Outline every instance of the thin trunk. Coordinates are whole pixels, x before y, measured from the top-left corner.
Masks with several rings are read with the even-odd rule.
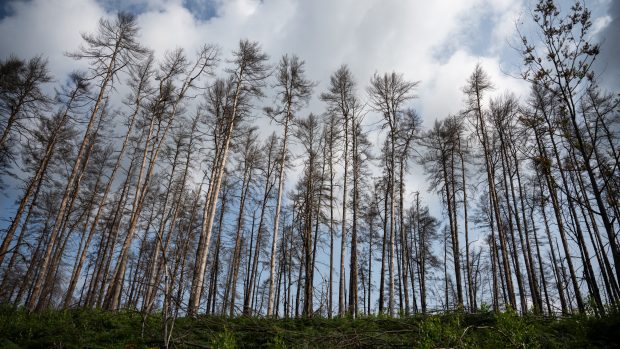
[[[512,179],[508,168],[507,159],[505,155],[503,138],[501,136],[501,132],[497,132],[500,134],[500,146],[499,153],[501,168],[501,177],[503,184],[504,197],[506,208],[506,215],[508,224],[510,239],[510,245],[512,248],[512,259],[515,271],[515,275],[517,280],[517,285],[519,293],[521,311],[524,315],[527,311],[527,304],[524,283],[522,279],[522,269],[520,263],[517,244],[515,238],[515,233],[513,213],[516,207],[511,207],[511,201],[509,196],[510,192],[508,186]],[[520,234],[520,224],[517,217],[516,219],[517,223],[517,228]]]
[[[389,185],[390,193],[389,197],[390,201],[389,215],[390,217],[389,226],[389,244],[390,248],[389,253],[389,291],[388,310],[391,317],[395,316],[394,297],[395,297],[394,270],[395,246],[395,174],[395,133],[396,131],[392,121],[390,125],[390,143],[391,147],[390,154],[390,178]]]
[[[385,265],[386,257],[387,235],[387,227],[388,205],[388,192],[386,186],[384,196],[384,208],[383,231],[382,245],[381,264],[380,282],[379,291],[379,313],[382,314],[384,313],[385,296],[384,297],[385,279]]]
[[[264,195],[263,196],[261,206],[261,210],[256,241],[255,254],[254,252],[249,281],[249,289],[244,300],[244,315],[248,316],[251,315],[252,308],[249,301],[252,299],[253,291],[257,282],[257,277],[256,277],[258,266],[259,257],[261,252],[261,243],[263,239],[264,226],[264,222],[266,215],[267,204],[270,196],[273,185],[270,181],[270,172],[268,172],[265,181]],[[267,164],[267,168],[271,168],[271,157]]]
[[[356,319],[358,311],[358,272],[357,249],[357,231],[358,227],[357,222],[358,218],[359,202],[360,170],[361,172],[360,156],[358,146],[358,126],[355,120],[353,120],[352,138],[353,170],[352,220],[351,239],[350,273],[349,294],[349,315]]]
[[[408,150],[403,150],[403,157],[400,157],[399,166],[399,215],[400,220],[399,225],[401,250],[402,278],[403,289],[405,304],[405,315],[408,316],[410,312],[410,306],[408,280],[409,265],[408,246],[405,231],[405,226],[404,219],[405,215],[404,210],[404,193],[405,189],[404,180],[404,169],[406,160],[404,157]]]
[[[334,156],[333,152],[334,144],[334,140],[333,129],[330,129],[329,134],[329,159],[330,182],[329,186],[330,210],[329,232],[330,236],[329,268],[328,302],[328,318],[331,318],[333,313],[333,288],[334,256],[334,181],[335,173],[333,167]],[[334,126],[330,124],[330,128]]]
[[[344,143],[343,158],[344,162],[343,185],[343,189],[341,233],[340,263],[339,282],[339,313],[342,317],[346,311],[345,296],[346,298],[345,285],[345,247],[347,236],[347,232],[346,228],[347,224],[346,220],[347,202],[347,198],[348,190],[347,186],[348,182],[348,151],[349,119],[348,115],[343,115],[344,121]]]
[[[564,293],[564,289],[560,282],[559,275],[559,268],[562,266],[559,266],[554,247],[553,246],[553,241],[551,237],[551,233],[548,220],[545,209],[545,202],[541,199],[540,203],[540,207],[545,225],[545,229],[549,244],[549,246],[552,258],[553,268],[552,268],[557,277],[556,278],[556,288],[557,288],[560,300],[562,312],[564,314],[569,314],[566,299]],[[541,197],[542,195],[542,186],[541,188]]]
[[[502,224],[498,198],[495,186],[495,171],[493,161],[491,158],[491,147],[482,109],[482,88],[476,79],[475,86],[476,114],[478,138],[482,145],[485,161],[485,167],[487,174],[487,182],[489,189],[489,194],[491,202],[491,206],[495,217],[500,243],[503,264],[505,275],[505,281],[511,306],[516,310],[516,301],[508,259],[507,255],[508,251],[504,229]]]
[[[282,198],[284,189],[285,171],[287,157],[287,153],[289,125],[289,121],[291,113],[291,107],[289,103],[287,115],[285,117],[282,151],[280,159],[280,165],[278,177],[278,188],[276,208],[274,220],[274,225],[270,264],[270,270],[269,291],[267,316],[274,316],[274,287],[275,267],[280,218],[282,203]]]
[[[76,259],[69,284],[66,291],[66,295],[63,304],[63,308],[67,308],[70,306],[80,273],[89,248],[90,242],[92,238],[90,231],[85,240],[83,234],[80,240],[80,246],[76,255]],[[88,203],[86,210],[88,213],[81,230],[84,234],[90,220],[90,215],[99,187],[99,183],[101,178],[102,172],[100,172],[96,180],[91,198]]]
[[[236,298],[236,288],[240,262],[243,238],[242,236],[243,232],[242,232],[245,222],[244,215],[246,199],[248,195],[250,183],[252,182],[252,169],[251,164],[245,164],[244,169],[241,191],[241,195],[238,214],[235,244],[233,255],[233,262],[231,266],[232,270],[233,270],[231,282],[230,305],[229,316],[233,317],[234,311],[234,306]]]
[[[572,260],[564,226],[561,207],[560,204],[556,189],[557,183],[556,185],[555,181],[549,172],[546,177],[547,185],[551,197],[557,224],[561,239],[572,283],[579,312],[582,313],[585,311],[584,305]],[[552,133],[549,133],[550,138],[557,161],[558,160],[557,147]],[[543,156],[547,157],[543,144],[538,144]],[[562,175],[563,176],[562,170],[560,170]],[[542,141],[538,139],[539,143]]]
[[[461,138],[458,134],[458,153],[461,161],[461,173],[463,197],[464,226],[465,242],[465,253],[466,265],[467,283],[469,291],[469,310],[474,312],[477,310],[476,295],[473,285],[471,266],[469,244],[470,246],[469,237],[468,214],[466,175],[465,174],[465,168],[464,155],[461,146]]]
[[[454,150],[454,146],[453,144],[449,154],[450,160],[450,186],[446,181],[447,190],[451,192],[452,204],[452,215],[453,219],[452,242],[453,253],[455,272],[455,276],[457,291],[457,297],[458,307],[463,307],[463,294],[462,279],[461,275],[462,271],[461,265],[460,250],[458,227],[457,209],[456,192],[457,192],[456,185]]]

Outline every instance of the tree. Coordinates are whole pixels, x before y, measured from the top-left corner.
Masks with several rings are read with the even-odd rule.
[[[339,281],[339,314],[343,315],[346,311],[345,300],[345,263],[344,259],[346,236],[346,228],[347,194],[348,196],[347,186],[349,158],[349,125],[352,109],[355,99],[355,82],[349,69],[346,65],[342,65],[330,78],[330,84],[327,92],[321,93],[321,100],[327,103],[328,112],[339,116],[343,124],[343,147],[344,170],[343,177],[343,196],[341,236],[341,251]]]
[[[524,129],[519,127],[518,122],[519,105],[515,96],[507,94],[491,100],[490,105],[490,125],[494,126],[495,133],[498,144],[497,150],[501,169],[501,182],[503,186],[504,200],[503,204],[506,208],[506,218],[511,240],[515,270],[518,285],[522,311],[527,311],[527,300],[519,254],[520,248],[525,265],[525,269],[534,311],[539,312],[542,307],[537,282],[531,261],[532,257],[529,241],[530,234],[527,220],[525,218],[525,212],[523,188],[521,184],[521,176],[519,152],[525,149],[519,146],[523,143],[518,140],[524,138]],[[518,235],[520,245],[515,239],[515,227]],[[514,189],[516,181],[517,190]],[[519,198],[522,204],[519,205]]]
[[[412,108],[405,111],[398,128],[398,157],[399,176],[398,180],[399,186],[399,215],[400,219],[399,224],[401,253],[402,277],[402,283],[404,291],[405,300],[404,309],[406,315],[408,315],[410,307],[408,277],[410,265],[409,253],[410,249],[405,234],[405,211],[404,207],[405,187],[405,181],[404,176],[407,170],[408,165],[408,161],[411,156],[412,146],[416,137],[418,137],[421,125],[421,120],[418,114]],[[414,290],[412,283],[412,293]],[[411,282],[414,281],[412,276]],[[415,305],[415,297],[413,302]]]
[[[450,234],[450,244],[452,247],[452,255],[454,263],[454,276],[456,281],[457,293],[457,306],[463,307],[463,297],[461,277],[460,250],[457,222],[456,195],[456,187],[462,185],[457,180],[455,164],[456,160],[461,125],[455,117],[451,116],[442,121],[436,121],[433,128],[426,133],[422,139],[422,144],[426,147],[427,151],[425,155],[420,159],[425,168],[430,182],[430,189],[434,189],[443,195],[442,201],[445,203],[447,210],[449,223],[447,227]]]
[[[580,101],[586,98],[588,89],[593,83],[595,74],[591,66],[600,52],[600,45],[591,43],[591,12],[578,1],[572,6],[569,13],[563,17],[554,0],[539,0],[534,10],[532,18],[542,39],[540,43],[529,41],[525,35],[520,34],[522,45],[521,54],[525,67],[521,77],[533,84],[539,86],[560,104],[558,111],[560,117],[570,126],[571,138],[570,142],[578,154],[592,189],[591,193],[597,205],[599,215],[607,235],[615,265],[616,278],[620,278],[620,249],[617,243],[613,226],[604,197],[607,188],[599,182],[598,165],[594,153],[595,147],[588,143],[583,131],[589,129],[585,115],[578,108]]]
[[[273,133],[265,142],[261,150],[263,154],[264,163],[261,169],[264,185],[262,198],[260,201],[260,210],[259,221],[257,229],[256,242],[252,258],[251,268],[249,272],[249,277],[247,285],[247,290],[245,291],[243,311],[244,315],[251,315],[253,300],[253,295],[255,295],[256,282],[258,278],[257,273],[259,258],[263,244],[265,227],[264,227],[268,204],[273,195],[272,191],[275,186],[277,180],[276,175],[279,153],[277,147],[279,140]]]
[[[360,266],[357,259],[358,253],[358,230],[361,213],[361,192],[365,183],[364,178],[369,175],[368,164],[368,160],[372,158],[370,151],[370,143],[362,128],[362,117],[359,115],[361,111],[359,104],[355,103],[352,108],[352,131],[351,133],[352,143],[352,200],[351,204],[352,210],[351,242],[350,263],[349,302],[349,315],[353,317],[357,317],[358,311],[358,295],[359,281],[358,277]]]
[[[313,316],[314,280],[314,255],[317,237],[313,237],[313,228],[320,212],[320,201],[323,189],[323,174],[321,170],[321,158],[323,143],[319,121],[313,113],[306,118],[301,119],[296,122],[295,135],[304,149],[305,157],[303,173],[297,186],[296,200],[298,203],[297,216],[300,221],[300,234],[302,243],[303,259],[305,274],[303,287],[304,291],[302,316],[307,317]]]
[[[49,74],[46,60],[40,56],[33,57],[27,62],[12,56],[0,63],[0,123],[3,127],[0,137],[0,170],[2,170],[14,156],[15,147],[11,146],[11,137],[17,135],[21,137],[25,136],[29,130],[27,123],[28,119],[34,119],[44,111],[51,102],[43,91],[43,85],[50,82],[52,78]]]
[[[87,95],[89,86],[82,75],[78,74],[72,74],[71,79],[71,84],[57,97],[63,106],[61,110],[52,117],[48,118],[43,118],[39,124],[39,130],[33,132],[35,138],[41,145],[40,151],[44,156],[36,156],[34,153],[34,158],[27,158],[27,163],[31,164],[33,174],[26,187],[18,205],[17,210],[7,230],[0,249],[0,265],[1,265],[8,250],[14,236],[21,222],[21,218],[25,211],[29,201],[32,201],[28,213],[32,211],[32,207],[36,201],[36,193],[38,193],[45,174],[57,150],[59,141],[63,139],[66,134],[70,118],[72,113],[78,110],[78,105],[83,102]],[[23,225],[24,228],[28,220],[27,218]],[[35,198],[31,200],[34,194]]]
[[[390,262],[389,274],[389,304],[388,308],[390,315],[394,316],[394,274],[393,270],[395,251],[395,186],[396,145],[399,123],[403,115],[403,104],[414,97],[413,92],[418,83],[404,80],[403,76],[393,72],[389,74],[386,73],[382,76],[375,74],[371,80],[368,91],[371,107],[376,111],[382,114],[385,121],[384,127],[388,127],[388,138],[390,149],[390,153],[389,164],[392,171],[388,185],[390,191],[389,228]]]
[[[123,286],[127,260],[130,246],[137,228],[138,220],[150,187],[157,160],[170,131],[190,90],[196,87],[197,80],[209,73],[215,62],[217,55],[217,50],[212,46],[203,46],[199,52],[196,61],[192,64],[188,62],[182,50],[177,50],[169,54],[160,69],[163,76],[160,79],[159,93],[150,106],[151,118],[148,130],[145,138],[145,142],[132,209],[129,225],[113,274],[113,279],[107,293],[104,307],[108,309],[117,309],[120,303],[121,290]],[[184,73],[186,75],[182,78],[179,88],[173,85]]]
[[[127,101],[128,105],[133,109],[128,118],[127,129],[116,160],[97,206],[97,210],[93,219],[90,224],[84,248],[81,255],[75,267],[66,293],[65,306],[67,306],[71,299],[75,288],[92,239],[94,235],[113,184],[122,162],[140,112],[144,109],[144,100],[154,92],[150,85],[149,81],[154,73],[152,69],[153,61],[153,56],[149,55],[141,65],[135,65],[130,67],[130,79],[129,84],[133,90]]]
[[[414,260],[417,267],[419,282],[420,304],[422,313],[425,314],[427,310],[427,280],[428,270],[432,267],[436,267],[439,263],[438,258],[434,255],[433,242],[439,239],[438,229],[440,225],[436,218],[431,215],[427,206],[422,207],[420,204],[420,194],[416,193],[415,205],[410,206],[408,217],[412,244],[412,248],[414,252]]]
[[[221,81],[211,88],[210,99],[211,99],[210,112],[218,121],[218,129],[219,137],[211,170],[211,175],[205,201],[204,215],[196,257],[196,265],[193,275],[188,308],[188,313],[191,317],[196,314],[202,293],[204,276],[212,229],[222,178],[227,160],[233,132],[243,117],[247,116],[252,97],[262,97],[262,88],[267,77],[269,68],[265,63],[269,57],[262,52],[258,43],[241,40],[238,50],[233,52],[232,66],[226,70],[231,75],[227,81]]]
[[[56,242],[68,202],[77,195],[74,185],[77,179],[87,147],[93,136],[93,129],[100,115],[99,110],[101,108],[110,83],[120,70],[138,61],[147,51],[135,41],[138,30],[134,18],[130,15],[120,13],[114,22],[101,20],[99,24],[99,31],[96,36],[84,34],[83,38],[88,46],[82,48],[81,52],[71,55],[77,59],[92,59],[94,63],[91,68],[91,76],[100,78],[98,94],[93,105],[79,150],[65,189],[54,224],[50,234],[50,239],[31,295],[27,307],[31,311],[38,307],[43,306],[44,302],[40,302],[41,292],[48,274],[48,269],[51,255]]]
[[[305,77],[304,61],[300,60],[296,55],[289,58],[286,54],[282,58],[277,68],[276,82],[273,87],[276,89],[278,106],[275,108],[268,108],[266,111],[270,118],[283,125],[282,151],[280,157],[280,164],[278,178],[278,187],[276,208],[274,220],[274,230],[272,240],[270,267],[269,296],[268,301],[267,316],[275,315],[273,307],[275,292],[275,267],[277,242],[284,183],[285,169],[287,156],[289,124],[294,119],[294,113],[300,110],[308,101],[311,95],[312,89],[314,84]]]
[[[509,262],[508,255],[508,246],[506,240],[505,228],[501,221],[500,205],[497,193],[495,180],[496,176],[495,171],[495,164],[492,158],[492,141],[486,118],[487,114],[483,106],[484,100],[484,96],[488,91],[492,90],[493,86],[488,76],[478,63],[475,68],[466,85],[463,90],[467,98],[467,108],[465,112],[471,119],[475,127],[475,132],[477,140],[481,144],[484,158],[484,168],[487,175],[487,181],[490,204],[492,208],[492,214],[491,221],[494,221],[496,226],[500,243],[501,258],[504,270],[507,292],[511,307],[516,308],[516,301]],[[495,242],[495,230],[493,225],[491,225],[491,241]]]

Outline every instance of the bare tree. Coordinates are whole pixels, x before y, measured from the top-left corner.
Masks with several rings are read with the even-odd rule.
[[[88,85],[83,76],[79,74],[74,74],[71,76],[72,86],[66,87],[70,90],[65,91],[59,95],[59,100],[63,105],[62,109],[51,118],[43,118],[40,123],[41,132],[34,131],[35,139],[41,142],[41,153],[44,155],[37,159],[27,160],[31,163],[36,164],[32,171],[33,175],[29,181],[19,202],[17,209],[0,247],[0,265],[1,265],[8,250],[16,231],[21,223],[21,218],[25,211],[28,204],[31,200],[32,196],[39,191],[43,178],[58,147],[58,143],[67,129],[71,115],[74,111],[79,110],[78,106],[83,103],[85,97],[88,92]],[[36,198],[32,200],[30,207],[36,204]],[[28,212],[32,212],[30,208]]]
[[[65,307],[69,305],[72,297],[92,239],[95,234],[96,228],[98,224],[116,176],[120,168],[131,136],[139,114],[142,110],[145,97],[152,93],[149,81],[153,74],[152,68],[153,60],[152,54],[140,65],[131,66],[130,74],[131,78],[129,83],[133,90],[127,102],[133,109],[128,118],[127,129],[116,160],[97,206],[97,210],[88,230],[84,249],[74,268],[66,293],[65,302]]]
[[[342,223],[341,232],[341,251],[339,281],[339,314],[343,315],[346,311],[345,300],[345,261],[344,261],[347,224],[346,216],[347,206],[347,197],[348,193],[347,188],[348,181],[349,149],[349,123],[355,98],[355,82],[349,69],[346,65],[342,65],[330,78],[330,84],[327,92],[321,93],[321,99],[327,103],[329,112],[339,116],[343,123],[343,156],[344,162],[343,185]]]
[[[351,134],[352,142],[352,203],[351,201],[352,211],[351,242],[350,265],[349,300],[349,315],[353,317],[357,317],[359,299],[358,295],[359,281],[358,277],[360,268],[358,261],[358,236],[359,224],[361,213],[360,211],[362,191],[365,183],[364,178],[369,175],[368,166],[368,160],[372,158],[370,151],[370,143],[362,127],[361,106],[355,102],[352,107],[352,130]]]
[[[294,117],[294,113],[300,110],[307,102],[311,96],[312,90],[314,84],[305,77],[304,61],[300,60],[296,55],[289,58],[286,54],[282,58],[277,68],[276,82],[274,86],[276,90],[278,103],[278,107],[266,109],[267,114],[274,120],[283,125],[282,151],[280,157],[280,163],[278,179],[278,187],[276,207],[274,222],[274,231],[272,239],[272,245],[270,267],[269,296],[268,301],[267,316],[275,315],[273,307],[275,292],[274,284],[275,280],[275,268],[278,233],[284,183],[285,169],[287,156],[289,125]]]
[[[108,309],[118,309],[120,302],[121,289],[123,285],[129,249],[137,228],[138,220],[148,193],[158,157],[177,116],[188,93],[191,89],[195,88],[198,81],[203,75],[208,74],[216,61],[217,51],[213,46],[203,46],[194,64],[188,63],[182,50],[173,51],[161,67],[162,75],[160,79],[159,94],[150,106],[152,115],[150,125],[147,133],[134,199],[129,225],[113,274],[113,279],[107,293],[104,307]],[[179,87],[175,88],[174,81],[184,74]]]
[[[496,229],[491,225],[491,240],[495,242],[495,230],[496,232],[497,230],[500,243],[501,258],[504,270],[506,287],[508,292],[508,296],[511,306],[516,309],[516,301],[508,255],[508,248],[504,226],[501,221],[500,205],[497,193],[495,179],[495,165],[493,161],[491,152],[492,148],[492,141],[490,133],[488,129],[486,118],[486,112],[483,106],[484,100],[484,96],[493,86],[488,76],[481,66],[477,65],[463,90],[467,98],[467,106],[466,113],[470,116],[475,127],[475,132],[478,142],[482,145],[482,149],[484,158],[484,168],[487,175],[487,181],[490,204],[491,204],[493,217],[491,217],[491,221],[495,221]]]
[[[297,216],[300,221],[300,232],[303,253],[302,257],[305,274],[303,281],[303,301],[302,316],[307,317],[313,316],[314,280],[314,267],[313,263],[316,243],[316,237],[313,237],[313,226],[317,220],[316,215],[320,215],[319,203],[322,195],[323,187],[323,174],[321,170],[323,140],[318,118],[311,113],[307,118],[300,119],[296,124],[295,135],[304,149],[305,157],[303,173],[297,186],[295,196]]]
[[[263,195],[260,204],[260,216],[257,230],[255,250],[253,255],[251,268],[249,274],[247,290],[245,291],[243,311],[244,315],[251,315],[254,291],[256,287],[257,276],[257,272],[263,239],[263,235],[265,230],[264,226],[267,210],[267,206],[272,196],[272,191],[275,186],[277,180],[276,176],[277,166],[278,151],[277,147],[278,139],[273,133],[266,141],[262,149],[264,161],[262,172],[264,182]]]
[[[463,294],[462,290],[459,240],[457,224],[456,193],[456,187],[461,185],[457,181],[455,161],[458,144],[458,139],[460,131],[460,125],[454,116],[450,116],[441,122],[436,121],[433,128],[426,133],[422,139],[422,144],[426,147],[427,151],[425,155],[420,159],[422,164],[424,165],[430,181],[430,188],[435,190],[443,195],[442,201],[446,204],[449,223],[447,227],[450,233],[450,244],[452,247],[452,255],[454,263],[454,276],[456,281],[457,301],[457,306],[463,307]]]
[[[560,104],[558,110],[563,121],[570,125],[571,138],[592,189],[591,193],[597,205],[599,215],[607,235],[615,265],[616,278],[620,278],[620,252],[615,235],[614,228],[604,198],[606,187],[598,181],[598,166],[594,150],[584,134],[584,126],[587,134],[589,127],[584,114],[580,113],[578,102],[587,96],[588,86],[592,84],[594,79],[593,63],[600,51],[600,46],[590,41],[592,27],[591,12],[580,2],[575,3],[568,14],[562,15],[554,0],[540,0],[535,7],[532,17],[541,37],[540,43],[529,41],[525,35],[521,34],[522,48],[521,52],[525,67],[523,78],[540,87]]]
[[[329,177],[329,192],[328,196],[329,202],[329,248],[329,272],[327,290],[327,316],[331,319],[333,312],[333,293],[334,249],[335,226],[334,211],[334,202],[335,198],[334,194],[335,178],[336,172],[334,168],[334,163],[336,159],[337,144],[340,139],[340,134],[337,125],[337,117],[333,112],[329,112],[326,116],[326,126],[324,127],[325,149],[324,161],[327,162]]]
[[[95,62],[92,66],[92,76],[100,79],[98,95],[95,100],[73,168],[68,178],[66,188],[64,192],[50,237],[40,270],[27,306],[30,312],[44,302],[39,302],[42,288],[46,279],[52,251],[55,246],[57,237],[63,222],[62,218],[65,213],[65,209],[68,203],[78,193],[73,188],[82,165],[82,160],[93,135],[93,129],[100,114],[99,110],[108,91],[109,86],[119,71],[127,66],[135,63],[147,51],[135,41],[137,30],[135,21],[132,16],[120,13],[114,22],[101,20],[99,24],[99,32],[96,36],[84,34],[83,38],[87,45],[78,53],[71,55],[77,59],[90,59]]]
[[[394,173],[396,158],[395,152],[399,121],[403,114],[403,104],[414,97],[413,92],[414,88],[419,84],[415,82],[406,81],[403,76],[393,72],[390,74],[386,73],[382,76],[375,74],[371,80],[368,92],[370,100],[370,104],[376,111],[381,113],[385,121],[385,125],[388,129],[388,138],[390,146],[390,167]],[[394,301],[394,270],[395,242],[395,183],[395,175],[391,175],[388,185],[390,191],[389,228],[389,243],[390,247],[389,276],[389,301],[388,310],[391,316],[395,315]]]
[[[399,223],[402,273],[401,272],[404,297],[404,311],[407,316],[410,309],[408,276],[409,276],[410,261],[408,241],[405,234],[405,210],[404,206],[405,196],[405,181],[404,176],[408,166],[408,161],[412,154],[411,153],[415,138],[419,136],[421,120],[418,114],[412,109],[407,109],[400,121],[398,129],[398,160],[399,173],[398,177],[399,189],[399,215],[400,219]],[[412,292],[415,291],[412,284]],[[415,296],[412,302],[415,303]],[[411,282],[414,282],[412,277]]]
[[[12,56],[0,62],[0,123],[3,127],[0,137],[0,171],[4,171],[9,162],[14,156],[14,146],[10,146],[12,136],[25,137],[29,130],[28,121],[36,118],[46,109],[50,101],[42,89],[44,84],[49,83],[52,79],[48,71],[46,60],[40,56],[33,57],[27,62]]]
[[[221,121],[218,125],[219,138],[211,171],[211,176],[206,196],[204,215],[196,257],[195,269],[193,275],[188,308],[188,313],[191,317],[196,314],[199,306],[203,288],[204,273],[206,266],[212,229],[222,178],[227,160],[233,132],[243,117],[247,115],[252,98],[262,96],[262,88],[267,77],[269,68],[265,63],[268,58],[262,51],[258,43],[241,40],[238,50],[233,52],[233,58],[230,62],[232,66],[226,70],[231,75],[226,82],[222,81],[211,89],[211,100],[216,99],[215,103],[211,103],[211,113]]]

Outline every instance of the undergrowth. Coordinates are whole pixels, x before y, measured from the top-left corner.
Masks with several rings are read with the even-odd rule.
[[[231,318],[208,316],[193,318],[179,318],[175,326],[171,348],[272,348],[276,349],[291,348],[477,348],[620,348],[620,312],[614,311],[603,317],[580,315],[559,318],[538,316],[530,314],[518,315],[511,311],[499,313],[482,311],[475,314],[456,312],[434,315],[418,315],[396,318],[381,316],[371,316],[354,319],[346,317],[301,319],[271,319],[252,317]],[[101,310],[53,310],[30,314],[24,309],[0,305],[0,348],[121,348],[125,349],[156,348],[163,346],[162,318],[156,313],[146,318],[143,331],[143,317],[139,313],[130,311],[108,312]]]

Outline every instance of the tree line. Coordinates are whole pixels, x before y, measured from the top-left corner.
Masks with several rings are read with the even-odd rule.
[[[600,89],[593,65],[601,47],[591,41],[591,12],[578,1],[565,15],[552,0],[539,0],[531,15],[537,41],[519,33],[522,78],[530,83],[530,95],[520,98],[509,92],[492,97],[493,81],[479,64],[461,87],[465,101],[458,113],[441,118],[429,129],[423,129],[421,116],[410,105],[419,84],[396,72],[375,75],[362,87],[345,64],[331,75],[325,91],[316,91],[317,83],[307,77],[304,61],[291,53],[272,63],[257,41],[241,40],[235,50],[225,55],[216,45],[204,45],[194,56],[176,48],[159,60],[137,41],[139,31],[134,16],[122,12],[112,19],[101,19],[96,33],[82,35],[82,46],[69,56],[88,63],[88,70],[73,73],[49,93],[53,79],[42,56],[26,59],[11,56],[0,61],[0,165],[2,190],[17,199],[2,216],[0,255],[0,301],[24,306],[31,311],[55,308],[135,309],[147,314],[160,310],[166,319],[203,314],[298,317],[373,314],[406,315],[442,310],[514,309],[520,312],[605,314],[620,298],[619,202],[618,96]],[[433,217],[422,193],[406,187],[412,164],[417,164],[431,191],[440,198],[442,217]],[[325,109],[321,115],[303,113],[312,95],[320,98]],[[257,127],[269,119],[280,131],[267,136]],[[380,132],[381,144],[371,142],[370,132]],[[380,121],[378,129],[367,121],[373,116]]]

